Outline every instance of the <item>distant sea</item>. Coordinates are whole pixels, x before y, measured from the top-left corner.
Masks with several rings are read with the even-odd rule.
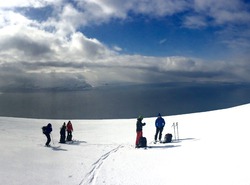
[[[46,119],[106,119],[129,118],[135,118],[139,115],[146,117],[153,117],[160,113],[167,116],[172,115],[200,112],[227,108],[239,105],[250,103],[250,84],[240,84],[218,83],[208,84],[172,83],[167,84],[145,85],[115,86],[108,86],[88,89],[81,91],[55,92],[8,92],[0,94],[0,116],[15,117]]]

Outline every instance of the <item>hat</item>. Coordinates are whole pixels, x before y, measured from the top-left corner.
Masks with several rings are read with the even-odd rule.
[[[138,119],[142,120],[143,118],[144,117],[140,115],[138,118]]]
[[[161,117],[161,114],[159,112],[158,117]]]

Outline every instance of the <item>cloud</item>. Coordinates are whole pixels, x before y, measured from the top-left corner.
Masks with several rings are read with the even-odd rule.
[[[127,1],[117,0],[91,0],[93,1],[85,0],[77,0],[76,3],[77,9],[82,12],[83,18],[82,23],[83,25],[104,23],[114,19],[118,19],[123,20],[130,18],[131,13],[139,15],[145,15],[152,18],[171,16],[175,14],[181,14],[178,16],[183,16],[183,20],[187,19],[191,21],[193,20],[196,26],[198,22],[201,26],[215,24],[219,25],[231,23],[245,23],[249,22],[249,5],[243,1],[235,0],[193,0],[195,1],[187,0],[177,0],[179,1],[171,0],[157,0],[153,1],[149,0],[131,0]],[[201,21],[204,21],[205,23],[201,25]],[[192,11],[193,15],[189,15]],[[187,23],[184,21],[184,25]],[[187,12],[187,14],[183,13]],[[193,26],[189,24],[187,25]]]
[[[189,16],[185,17],[184,26],[190,28],[203,28],[207,26],[206,18],[201,16],[197,16],[191,15],[193,16]]]
[[[167,39],[161,39],[159,42],[159,44],[163,44],[167,42]]]
[[[118,51],[118,52],[122,51],[122,48],[118,46],[113,46],[113,50]]]
[[[218,1],[214,0],[195,0],[193,5],[193,9],[194,9],[198,16],[202,15],[206,16],[211,19],[212,19],[211,23],[214,24],[218,25],[234,23],[236,24],[241,23],[248,23],[250,18],[250,14],[248,10],[249,5],[245,4],[243,1],[233,0],[222,0]]]
[[[144,15],[153,19],[180,14],[183,26],[194,29],[201,28],[211,25],[219,25],[233,23],[237,25],[246,23],[249,19],[249,14],[241,2],[235,1],[196,0],[192,1],[184,0],[175,1],[155,0],[132,0],[128,1],[116,0],[81,0],[69,1],[53,0],[11,1],[1,2],[0,17],[0,90],[10,90],[25,89],[29,90],[48,89],[70,90],[111,83],[152,83],[186,81],[249,81],[248,67],[247,60],[240,62],[228,61],[218,61],[212,62],[190,57],[176,56],[159,57],[136,55],[128,55],[120,53],[123,49],[116,45],[110,48],[96,38],[89,38],[79,31],[81,27],[107,23],[115,19],[122,21],[132,19],[132,14]],[[250,33],[246,31],[247,25],[241,35],[232,41],[229,36],[233,31],[235,36],[239,32],[231,29],[224,30],[216,33],[223,37],[223,41],[232,47],[238,45],[249,48],[248,42]],[[37,19],[30,14],[30,10],[36,11],[50,6],[52,12],[44,19]],[[167,39],[162,39],[159,43],[164,44]]]
[[[42,6],[42,2],[40,1],[33,0],[29,1],[25,0],[7,0],[9,1],[4,1],[0,3],[0,7],[2,8],[6,8],[21,7],[38,7]]]

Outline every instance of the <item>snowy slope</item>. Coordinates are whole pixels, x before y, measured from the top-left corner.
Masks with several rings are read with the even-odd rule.
[[[59,144],[59,130],[63,122],[69,120],[48,120],[13,118],[0,117],[1,150],[0,155],[0,184],[13,185],[25,185],[29,184],[48,185],[75,185],[94,184],[99,185],[103,184],[112,185],[150,185],[154,184],[161,185],[223,185],[245,185],[250,184],[249,167],[250,169],[250,144],[250,125],[248,116],[250,112],[250,104],[222,110],[200,113],[163,117],[167,120],[167,125],[164,130],[164,134],[173,132],[172,123],[179,122],[179,128],[180,140],[166,144],[152,144],[155,129],[154,124],[155,118],[146,118],[142,120],[148,124],[144,127],[144,134],[147,138],[150,149],[134,149],[136,119],[112,120],[71,120],[74,127],[73,137],[76,141],[72,144]],[[41,131],[41,127],[49,122],[54,126],[52,134],[54,143],[51,148],[44,147],[45,137]]]

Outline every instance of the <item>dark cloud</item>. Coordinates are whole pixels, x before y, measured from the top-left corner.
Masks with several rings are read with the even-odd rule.
[[[86,81],[83,75],[78,73],[73,73],[73,74],[65,72],[61,73],[47,72],[48,73],[29,72],[30,65],[27,66],[25,65],[30,63],[26,63],[20,62],[22,63],[12,63],[1,65],[0,70],[0,91],[37,91],[46,90],[61,91],[82,90],[91,87]]]
[[[15,52],[20,52],[32,57],[41,55],[50,54],[51,52],[50,46],[49,46],[48,42],[44,42],[42,43],[38,42],[35,40],[33,40],[29,37],[24,36],[20,35],[21,36],[15,36],[8,38],[0,39],[0,48],[2,51],[15,50]]]

